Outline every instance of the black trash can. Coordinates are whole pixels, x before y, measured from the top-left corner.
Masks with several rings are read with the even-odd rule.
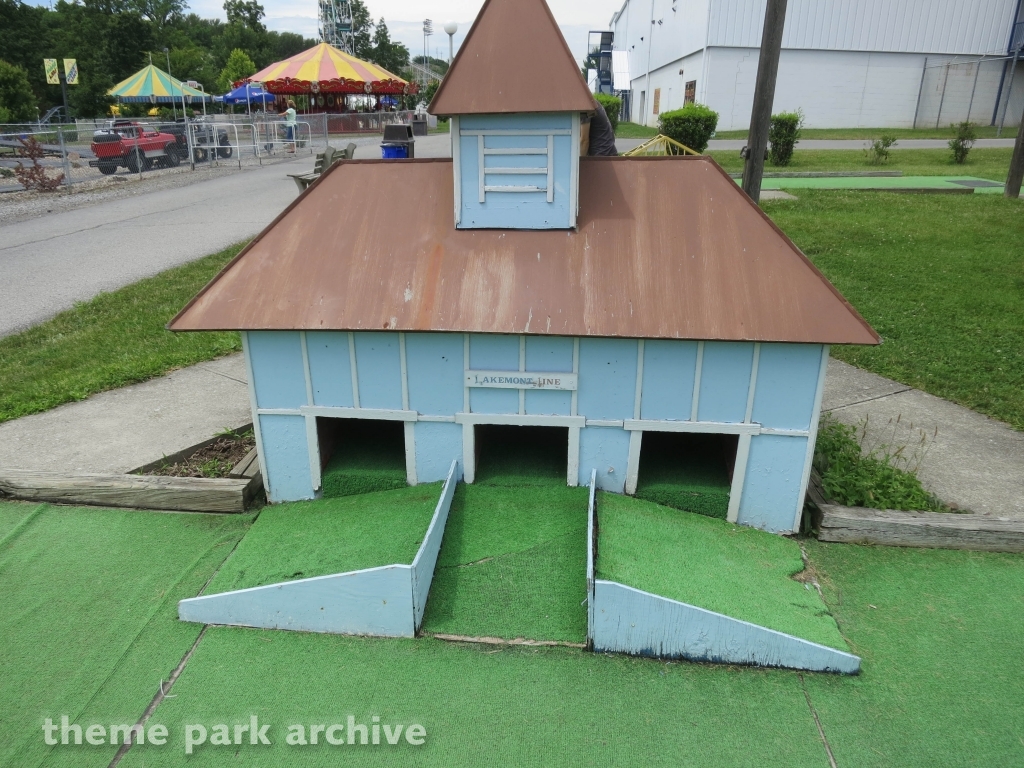
[[[428,130],[427,117],[425,114],[414,116],[412,120],[412,131],[414,136],[428,136]]]
[[[402,123],[385,125],[383,140],[381,146],[383,159],[408,158],[414,158],[414,141],[412,125]]]

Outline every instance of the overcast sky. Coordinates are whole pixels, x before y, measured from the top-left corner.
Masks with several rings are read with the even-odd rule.
[[[423,54],[422,20],[427,17],[434,21],[435,33],[429,40],[430,54],[446,59],[448,45],[447,36],[441,27],[445,21],[453,20],[459,23],[459,30],[454,39],[456,50],[480,8],[484,0],[364,0],[374,20],[384,17],[393,38],[406,44],[413,56]],[[610,17],[622,6],[622,0],[547,0],[576,59],[581,62],[585,54],[588,30],[607,30]],[[317,38],[317,0],[263,0],[267,26],[273,30],[297,32],[312,38]],[[203,17],[224,19],[223,0],[189,0],[190,10]]]

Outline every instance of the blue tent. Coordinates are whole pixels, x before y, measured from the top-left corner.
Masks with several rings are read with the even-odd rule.
[[[230,105],[248,102],[265,103],[272,102],[276,99],[274,95],[264,91],[259,84],[246,83],[234,89],[223,96],[223,102]]]

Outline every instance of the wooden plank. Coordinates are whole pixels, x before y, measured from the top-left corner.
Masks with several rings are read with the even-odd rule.
[[[258,450],[254,447],[234,466],[228,476],[232,478],[253,478],[259,471]]]
[[[983,551],[1024,552],[1024,520],[994,519],[971,514],[912,512],[845,507],[836,505],[820,504],[823,515],[819,537],[821,541],[853,543],[865,543],[894,546],[961,549]]]
[[[212,478],[185,478],[157,476],[105,474],[66,474],[42,471],[3,469],[0,473],[0,492],[18,499],[75,504],[181,511],[239,513],[244,511],[247,494],[251,496],[256,479]]]

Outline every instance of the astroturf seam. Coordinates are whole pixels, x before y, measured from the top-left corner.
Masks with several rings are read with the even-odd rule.
[[[803,673],[798,673],[797,676],[799,678],[806,701],[815,723],[824,748],[831,768],[838,768],[830,745],[825,734],[817,712],[813,705],[805,684]]]
[[[196,650],[204,636],[209,625],[203,625],[195,641],[179,662],[178,666],[174,669],[168,679],[166,686],[161,682],[159,689],[136,724],[143,728],[159,705],[166,697],[183,671],[189,660]],[[115,768],[127,753],[136,743],[136,732],[132,731],[129,743],[121,745],[108,767]]]
[[[0,540],[0,548],[4,547],[11,542],[27,529],[30,525],[48,505],[46,504],[38,504],[31,512],[27,513],[23,519],[10,531]],[[3,572],[5,565],[0,562],[0,572]]]
[[[496,562],[509,557],[523,555],[563,539],[585,532],[585,525],[570,531],[562,535],[547,539],[525,549],[502,553],[484,558],[468,563],[459,563],[451,565],[443,565],[438,567],[445,569],[454,569],[470,567],[481,564]]]
[[[166,590],[163,597],[154,607],[136,632],[125,646],[119,656],[111,665],[106,675],[95,687],[89,698],[79,709],[74,718],[70,718],[69,722],[76,722],[93,702],[117,671],[119,666],[154,619],[159,613],[174,590],[187,576],[191,574],[202,561],[211,554],[216,547],[223,543],[227,539],[221,538],[205,550],[184,569],[179,576]],[[43,764],[54,750],[50,749],[45,752],[38,766]]]

